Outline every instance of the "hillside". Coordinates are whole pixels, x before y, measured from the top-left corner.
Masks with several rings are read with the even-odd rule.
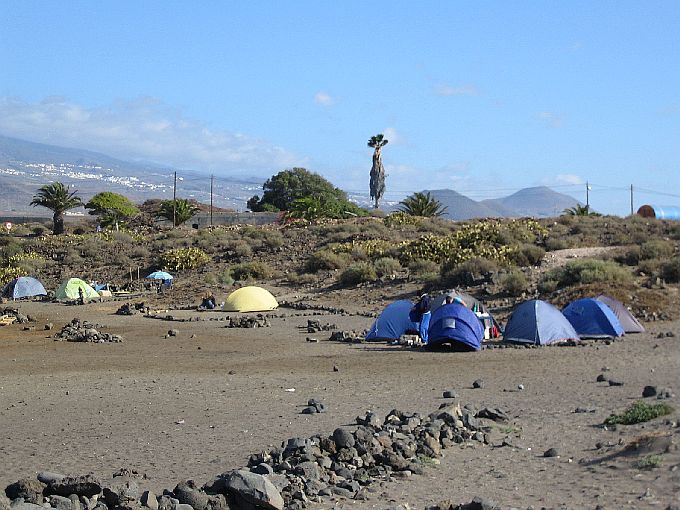
[[[500,210],[504,209],[511,211],[511,214],[505,214],[505,216],[534,217],[547,217],[558,216],[565,209],[573,207],[579,203],[579,201],[570,196],[556,192],[545,186],[525,188],[509,196],[501,198],[484,200],[480,202],[490,208],[501,211]]]

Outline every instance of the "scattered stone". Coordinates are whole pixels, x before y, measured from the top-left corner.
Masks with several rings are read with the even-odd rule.
[[[551,448],[547,450],[546,450],[543,455],[545,457],[558,457],[559,455],[559,453],[557,449],[555,448]]]
[[[67,497],[73,494],[80,496],[91,497],[101,493],[102,489],[102,483],[94,476],[89,474],[87,475],[72,477],[64,477],[48,484],[46,491],[47,494],[53,494]]]
[[[481,379],[477,379],[472,383],[472,387],[476,389],[483,389],[485,386],[485,384],[483,380]]]
[[[505,412],[498,408],[493,408],[485,407],[479,411],[476,415],[477,418],[482,418],[489,419],[495,422],[503,422],[505,423],[509,421],[509,417]]]
[[[158,510],[159,505],[156,496],[153,492],[146,490],[142,495],[140,499],[140,503],[145,507],[149,508],[151,510]]]
[[[271,322],[265,315],[261,314],[257,314],[256,316],[246,316],[234,318],[230,317],[226,317],[226,323],[225,328],[246,328],[244,329],[263,327],[271,327]]]
[[[175,329],[171,329],[167,332],[167,336],[170,337],[175,337],[179,335],[179,331]]]
[[[337,365],[333,365],[333,372],[339,372],[339,367]]]
[[[443,392],[443,398],[452,399],[454,399],[458,397],[458,395],[456,391],[452,390],[447,390]]]
[[[657,388],[658,387],[650,385],[646,385],[648,386],[645,386],[642,392],[642,397],[645,398],[656,396],[658,393]]]
[[[48,323],[44,325],[44,330],[52,330],[54,327],[53,323]]]
[[[596,379],[597,382],[603,382],[607,381],[607,377],[603,374],[599,374]]]
[[[517,388],[521,391],[525,389],[525,386],[523,384],[519,384]]]
[[[608,382],[609,386],[623,386],[624,384],[624,382],[618,379],[609,379]]]
[[[333,439],[338,448],[350,448],[354,446],[355,442],[354,436],[347,429],[343,428],[337,428],[333,433]]]

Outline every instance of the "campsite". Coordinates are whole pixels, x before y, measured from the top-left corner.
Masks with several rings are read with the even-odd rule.
[[[337,492],[305,495],[307,508],[386,508],[403,504],[422,509],[448,499],[457,505],[481,496],[505,508],[654,508],[675,501],[678,491],[677,412],[635,425],[603,425],[636,402],[677,406],[678,326],[676,285],[637,275],[637,284],[590,283],[540,291],[534,282],[515,297],[488,276],[470,285],[430,284],[403,269],[391,277],[340,285],[338,271],[322,269],[301,281],[293,269],[314,258],[317,229],[348,231],[362,240],[384,220],[359,220],[328,225],[261,229],[264,235],[280,232],[281,251],[259,247],[260,261],[280,270],[269,276],[249,276],[240,281],[212,280],[225,266],[168,272],[173,282],[160,293],[149,276],[160,269],[151,263],[127,291],[77,302],[79,288],[92,278],[124,285],[108,276],[113,268],[93,261],[87,272],[64,264],[57,273],[49,264],[35,271],[52,297],[8,299],[3,306],[31,319],[0,327],[0,372],[3,469],[0,476],[3,486],[43,471],[74,475],[93,474],[105,484],[115,484],[120,470],[143,491],[160,494],[191,478],[199,487],[220,473],[248,465],[250,456],[297,438],[329,435],[340,426],[354,431],[357,418],[370,411],[383,418],[394,410],[425,417],[444,405],[458,406],[480,428],[431,457],[416,455],[417,462],[349,492],[343,478],[334,475]],[[544,287],[557,269],[627,249],[593,240],[586,246],[548,250],[538,264],[525,266],[526,276]],[[410,310],[425,288],[432,294],[430,341],[449,337],[452,328],[469,328],[477,342],[469,352],[444,346],[421,346]],[[603,310],[616,324],[612,331],[589,331],[579,340],[585,310]],[[94,340],[55,341],[76,317],[95,333]],[[656,222],[643,228],[667,236],[675,228],[673,223]],[[177,229],[179,240],[201,239],[207,232]],[[218,301],[214,309],[200,309],[201,299],[210,292]],[[496,324],[509,338],[493,338],[491,326]],[[254,239],[255,228],[246,227],[242,239]],[[573,324],[561,312],[575,307]],[[448,293],[465,303],[444,304]],[[586,326],[611,327],[589,318]],[[626,223],[607,227],[614,233]],[[286,505],[301,505],[293,497]]]

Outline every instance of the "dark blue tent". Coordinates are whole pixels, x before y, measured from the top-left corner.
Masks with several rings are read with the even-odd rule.
[[[564,316],[568,319],[580,337],[616,337],[624,335],[624,330],[614,312],[604,303],[592,298],[583,298],[570,303],[563,311]]]
[[[523,303],[515,309],[509,319],[504,332],[504,340],[512,342],[539,345],[545,345],[570,339],[579,339],[578,335],[574,328],[561,311],[551,304],[541,300],[531,300]]]
[[[481,342],[484,336],[484,328],[474,312],[462,305],[454,303],[452,304],[446,304],[433,311],[430,323],[428,346],[434,346],[449,343],[456,348],[463,348],[467,350],[481,350]]]
[[[400,300],[392,303],[387,306],[373,324],[366,335],[366,340],[390,339],[398,339],[404,334],[410,332],[418,333],[419,327],[419,323],[411,320],[410,312],[414,305],[410,300]]]
[[[2,291],[2,296],[11,299],[18,299],[26,297],[31,297],[41,295],[47,295],[47,292],[41,282],[34,278],[30,277],[18,277],[7,284]]]

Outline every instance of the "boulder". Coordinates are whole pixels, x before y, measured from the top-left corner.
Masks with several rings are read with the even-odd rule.
[[[40,505],[43,501],[43,492],[46,486],[45,484],[35,479],[21,479],[5,487],[5,493],[6,495],[11,501],[21,497],[25,502]]]
[[[274,485],[264,476],[244,470],[238,470],[230,473],[225,479],[225,483],[224,487],[229,494],[235,495],[256,506],[272,510],[283,510],[284,505],[284,501],[281,495]]]
[[[49,483],[45,493],[51,495],[57,495],[67,497],[73,494],[90,498],[102,492],[102,485],[98,478],[90,474],[86,475],[72,477],[70,476],[55,479],[54,481]],[[40,474],[44,475],[44,472]]]

